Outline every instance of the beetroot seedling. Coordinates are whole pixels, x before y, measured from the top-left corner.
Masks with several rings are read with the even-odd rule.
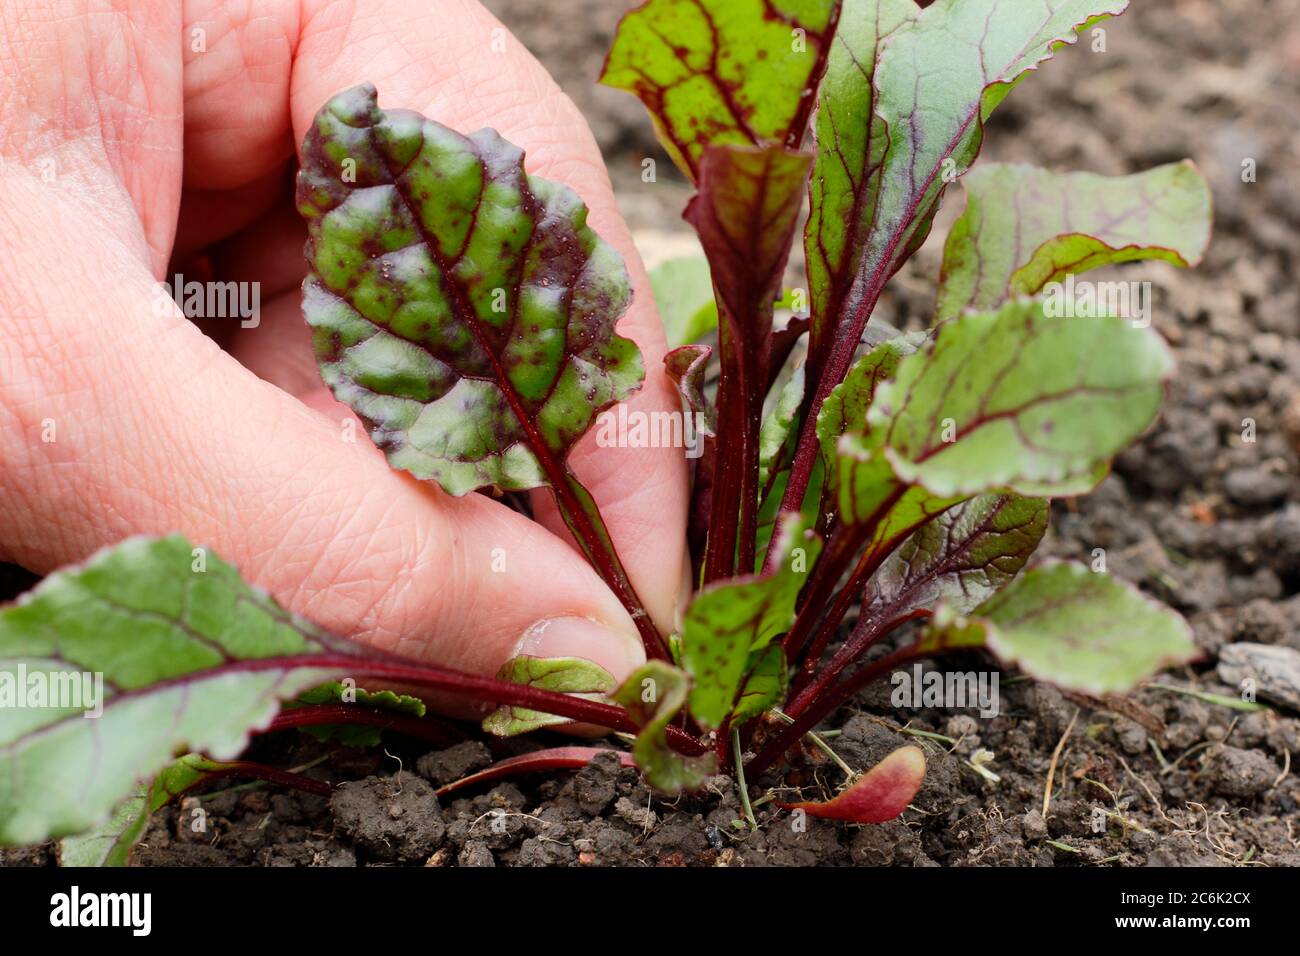
[[[1028,564],[1047,527],[1050,498],[1088,493],[1157,417],[1173,358],[1148,320],[1097,298],[1059,303],[1085,270],[1144,259],[1195,266],[1209,241],[1210,195],[1201,174],[1186,161],[1124,178],[996,165],[973,169],[989,115],[1018,82],[1128,0],[978,0],[694,0],[650,0],[624,17],[602,78],[643,100],[667,150],[698,190],[685,211],[706,255],[714,303],[673,301],[673,328],[698,332],[716,319],[715,343],[684,342],[656,369],[615,329],[633,294],[623,262],[587,224],[584,204],[568,187],[527,174],[524,153],[491,130],[463,134],[405,109],[381,109],[372,86],[344,90],[322,107],[303,145],[297,204],[309,227],[303,306],[325,383],[364,420],[391,465],[456,495],[549,490],[576,543],[637,623],[649,662],[620,685],[588,660],[514,658],[492,679],[367,652],[287,614],[218,561],[196,575],[182,540],[131,541],[47,582],[0,617],[3,656],[49,676],[83,668],[105,674],[103,716],[97,725],[64,707],[0,711],[0,840],[23,843],[88,829],[186,749],[231,762],[259,727],[348,722],[350,704],[314,701],[323,711],[279,711],[302,692],[343,678],[429,689],[499,705],[483,727],[507,737],[574,720],[637,736],[628,756],[661,793],[697,789],[710,774],[728,771],[753,783],[868,684],[954,650],[987,652],[1003,665],[1079,693],[1110,695],[1197,654],[1185,621],[1118,580],[1073,563]],[[644,609],[596,503],[566,462],[575,443],[651,375],[671,375],[699,432],[689,536],[697,586],[677,634],[659,633]],[[932,329],[901,334],[872,316],[888,281],[926,240],[947,187],[962,178],[967,208],[948,236]],[[902,813],[925,774],[921,749],[907,746],[867,769],[832,800],[781,805],[831,819],[881,823]],[[566,747],[508,760],[464,783],[581,764],[592,749]],[[807,289],[782,289],[805,198],[810,210],[802,240]],[[368,703],[354,722],[420,733],[412,713],[385,718]],[[101,764],[90,786],[72,784],[91,745]],[[807,311],[779,324],[776,306]],[[869,661],[874,646],[912,635]]]

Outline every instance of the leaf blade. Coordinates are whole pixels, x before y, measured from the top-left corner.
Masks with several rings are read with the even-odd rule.
[[[587,699],[603,700],[618,684],[611,675],[593,662],[580,658],[539,658],[520,654],[508,660],[497,673],[498,678],[546,690],[572,694]],[[484,731],[502,737],[508,737],[571,722],[568,718],[512,705],[503,705],[481,721]]]
[[[1035,550],[1047,528],[1049,507],[1047,501],[1007,494],[989,494],[961,502],[915,532],[881,566],[873,576],[860,613],[873,619],[896,620],[920,609],[933,609],[943,602],[959,614],[968,613],[1015,577]]]
[[[874,400],[877,387],[894,376],[902,359],[924,344],[925,336],[917,332],[892,337],[879,343],[851,367],[845,378],[829,392],[818,413],[816,431],[826,466],[833,473],[837,457],[837,447],[841,436],[849,432],[864,432],[867,424],[867,412]]]
[[[1035,0],[938,0],[923,9],[910,0],[847,0],[844,21],[828,63],[817,123],[818,154],[807,243],[813,309],[812,350],[820,363],[830,348],[838,323],[848,321],[859,335],[885,282],[925,240],[945,187],[970,168],[981,146],[984,122],[1017,81],[1098,19],[1123,12],[1129,0],[1066,0],[1047,7]]]
[[[839,0],[649,0],[627,14],[620,23],[599,82],[637,95],[651,113],[661,142],[682,171],[695,180],[704,148],[716,144],[797,146],[813,99],[809,94],[819,78],[839,13]]]
[[[945,247],[935,321],[941,321],[969,308],[984,310],[996,307],[1013,295],[1035,295],[1051,282],[1103,265],[1157,258],[1185,268],[1198,265],[1209,242],[1212,200],[1207,182],[1189,160],[1127,176],[1102,176],[1089,173],[1057,173],[1031,166],[991,164],[972,169],[963,179],[968,205],[949,234]]]
[[[784,700],[789,686],[789,673],[783,648],[778,644],[772,644],[751,655],[751,661],[732,715],[733,722],[739,725],[750,719],[761,715]]]
[[[1096,696],[1127,691],[1143,679],[1168,666],[1188,663],[1200,656],[1187,623],[1180,616],[1106,573],[1097,573],[1075,562],[1050,562],[1035,567],[972,612],[973,617],[988,622],[987,645],[1004,664],[1016,666],[1033,677]]]
[[[1153,329],[1137,328],[1117,317],[1071,318],[1046,315],[1041,302],[1020,298],[994,312],[968,313],[940,325],[926,347],[900,363],[896,377],[879,388],[867,419],[871,428],[886,429],[882,452],[901,481],[921,484],[937,496],[968,495],[1003,489],[1033,496],[1086,493],[1103,478],[1109,459],[1153,423],[1174,365],[1171,353]]]
[[[636,346],[613,331],[631,298],[628,276],[617,253],[586,226],[586,208],[571,190],[524,173],[522,152],[488,129],[466,137],[407,110],[380,111],[374,88],[365,84],[337,95],[322,108],[305,139],[296,199],[309,231],[303,305],[323,377],[336,396],[360,415],[392,464],[459,496],[484,487],[512,490],[565,486],[564,458],[600,412],[639,388],[643,370]]]
[[[269,725],[283,701],[342,674],[337,667],[303,666],[294,658],[320,651],[361,660],[360,648],[332,638],[279,608],[266,594],[244,584],[232,567],[207,554],[204,572],[193,571],[194,551],[182,538],[134,539],[101,552],[81,567],[53,573],[15,605],[0,611],[0,676],[15,677],[30,663],[39,661],[44,674],[102,675],[101,716],[84,720],[77,707],[32,706],[0,710],[0,841],[21,844],[74,833],[98,824],[141,780],[168,765],[179,749],[200,750],[219,760],[236,757],[246,744],[251,730]]]
[[[633,673],[612,695],[613,699],[624,706],[641,729],[632,748],[637,764],[650,784],[668,795],[698,789],[708,775],[716,771],[716,754],[708,752],[698,756],[687,756],[674,751],[669,744],[667,730],[671,721],[686,703],[689,682],[685,674],[663,661],[651,660]]]

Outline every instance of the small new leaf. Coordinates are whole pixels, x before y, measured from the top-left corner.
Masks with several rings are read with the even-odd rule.
[[[613,699],[624,706],[641,729],[633,746],[633,754],[639,767],[650,784],[665,794],[671,794],[698,789],[706,778],[716,771],[716,754],[711,752],[695,757],[688,757],[673,750],[668,743],[667,727],[686,702],[689,682],[685,674],[663,661],[651,660],[633,673],[612,695]]]
[[[351,688],[338,681],[307,691],[286,707],[287,711],[300,704],[311,705],[342,703],[354,703],[417,717],[424,717],[427,705],[419,698],[387,691],[371,692],[359,687]],[[323,741],[336,741],[350,747],[378,746],[383,738],[380,727],[357,724],[320,724],[299,728],[304,732]]]
[[[593,662],[579,658],[543,658],[521,655],[508,660],[497,673],[498,678],[546,690],[569,694],[586,699],[603,700],[617,685],[617,681],[605,670]],[[567,718],[512,705],[503,705],[483,720],[482,726],[485,731],[501,737],[509,737],[547,727],[572,722]]]
[[[732,722],[739,725],[781,703],[785,698],[789,683],[789,675],[784,651],[779,644],[770,644],[766,648],[751,655],[751,660],[739,698],[731,716]]]
[[[878,344],[851,367],[844,380],[829,392],[817,416],[816,431],[822,451],[823,460],[829,471],[834,474],[839,438],[847,432],[865,432],[867,412],[873,401],[877,387],[895,374],[902,359],[916,351],[925,341],[924,333],[909,333],[890,338]]]
[[[121,803],[104,823],[84,833],[67,837],[59,842],[59,864],[63,867],[118,867],[130,865],[131,853],[145,833],[151,815],[178,795],[196,785],[211,773],[219,772],[227,766],[197,754],[188,754],[160,772],[153,782]]]
[[[901,361],[927,341],[924,333],[895,334],[879,342],[851,368],[845,379],[829,393],[817,416],[817,433],[826,470],[831,475],[839,519],[843,524],[873,527],[872,538],[863,561],[875,561],[919,525],[934,517],[960,498],[938,498],[920,486],[909,487],[897,478],[882,452],[884,428],[868,429],[867,416],[880,385],[894,376]]]
[[[903,545],[886,559],[871,580],[860,614],[874,619],[899,620],[920,609],[935,609],[941,602],[964,615],[1013,579],[1039,545],[1048,524],[1048,502],[1009,494],[991,494],[959,503],[912,534]]]
[[[706,375],[712,352],[710,346],[696,345],[683,345],[667,353],[664,358],[665,370],[675,385],[682,401],[684,411],[692,417],[692,421],[702,422],[703,428],[699,433],[704,437],[711,438],[716,436],[717,420],[716,409],[704,393]]]
[[[685,670],[691,677],[690,712],[707,729],[720,727],[729,716],[753,654],[767,647],[773,638],[787,631],[793,620],[796,600],[820,551],[822,541],[795,516],[785,516],[773,544],[781,555],[771,574],[743,576],[706,587],[697,594],[686,611],[682,632],[682,653]]]

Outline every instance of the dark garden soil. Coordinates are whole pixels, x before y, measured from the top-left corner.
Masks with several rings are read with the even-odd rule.
[[[341,784],[331,799],[248,786],[199,795],[209,830],[190,832],[191,804],[158,813],[136,858],[139,864],[506,866],[510,865],[1300,865],[1300,690],[1300,283],[1300,163],[1300,0],[1136,0],[1132,12],[1106,25],[1106,53],[1080,46],[1062,52],[1002,105],[988,132],[985,158],[1123,174],[1190,155],[1210,179],[1216,199],[1216,233],[1206,262],[1194,273],[1143,263],[1124,274],[1154,283],[1154,322],[1178,352],[1179,368],[1163,416],[1093,496],[1055,503],[1051,531],[1039,554],[1093,561],[1101,548],[1108,568],[1184,613],[1193,625],[1204,662],[1160,677],[1122,702],[1078,700],[1009,673],[1001,675],[1001,715],[989,720],[972,711],[894,709],[886,684],[830,719],[832,749],[857,771],[907,742],[925,747],[929,768],[925,786],[900,821],[860,828],[809,819],[803,831],[769,802],[756,808],[758,830],[734,825],[741,812],[733,782],[719,776],[697,797],[660,801],[611,755],[576,773],[531,776],[435,801],[433,788],[489,763],[493,755],[477,741],[434,754],[409,741],[391,740],[384,751],[332,750],[312,740],[259,741],[255,755],[284,767],[316,763],[306,774]],[[487,0],[580,101],[606,151],[624,208],[650,261],[692,250],[692,239],[677,216],[687,193],[655,146],[639,103],[591,85],[623,4],[600,0]],[[894,281],[877,314],[895,326],[922,327],[931,311],[942,245],[934,239]],[[785,773],[755,782],[754,799],[783,783],[780,799],[829,795],[843,780],[842,771],[814,750]],[[1241,712],[1192,694],[1236,695],[1241,664],[1274,653],[1273,681],[1259,685],[1266,711]],[[48,863],[50,849],[0,852],[2,862]],[[963,203],[955,188],[934,232],[941,237]],[[638,178],[644,156],[658,156],[659,183]],[[945,669],[989,669],[987,659],[945,659]],[[1258,182],[1242,183],[1242,162],[1256,162]],[[1055,752],[1051,805],[1042,807]]]

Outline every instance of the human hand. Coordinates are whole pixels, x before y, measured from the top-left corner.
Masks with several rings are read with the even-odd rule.
[[[677,399],[661,371],[664,341],[643,268],[618,213],[597,147],[578,112],[525,50],[476,2],[401,0],[191,0],[110,10],[95,0],[19,0],[0,9],[0,557],[43,573],[129,535],[178,532],[215,550],[286,605],[332,631],[456,668],[490,673],[514,653],[591,658],[622,678],[644,658],[637,632],[625,610],[574,547],[545,489],[533,493],[537,524],[481,494],[457,499],[390,469],[347,408],[333,401],[320,381],[299,306],[305,231],[292,206],[293,154],[316,110],[335,92],[367,80],[379,87],[381,106],[411,108],[463,132],[490,125],[526,150],[528,171],[570,185],[590,206],[590,223],[626,260],[637,297],[618,329],[643,351],[648,377],[630,405],[644,411],[677,410]],[[569,461],[598,502],[635,587],[660,630],[670,629],[685,576],[686,467],[680,449],[596,449],[592,430]],[[209,255],[217,281],[259,282],[261,309],[256,328],[235,318],[208,321],[209,338],[169,303],[159,309],[156,286],[201,252]]]

